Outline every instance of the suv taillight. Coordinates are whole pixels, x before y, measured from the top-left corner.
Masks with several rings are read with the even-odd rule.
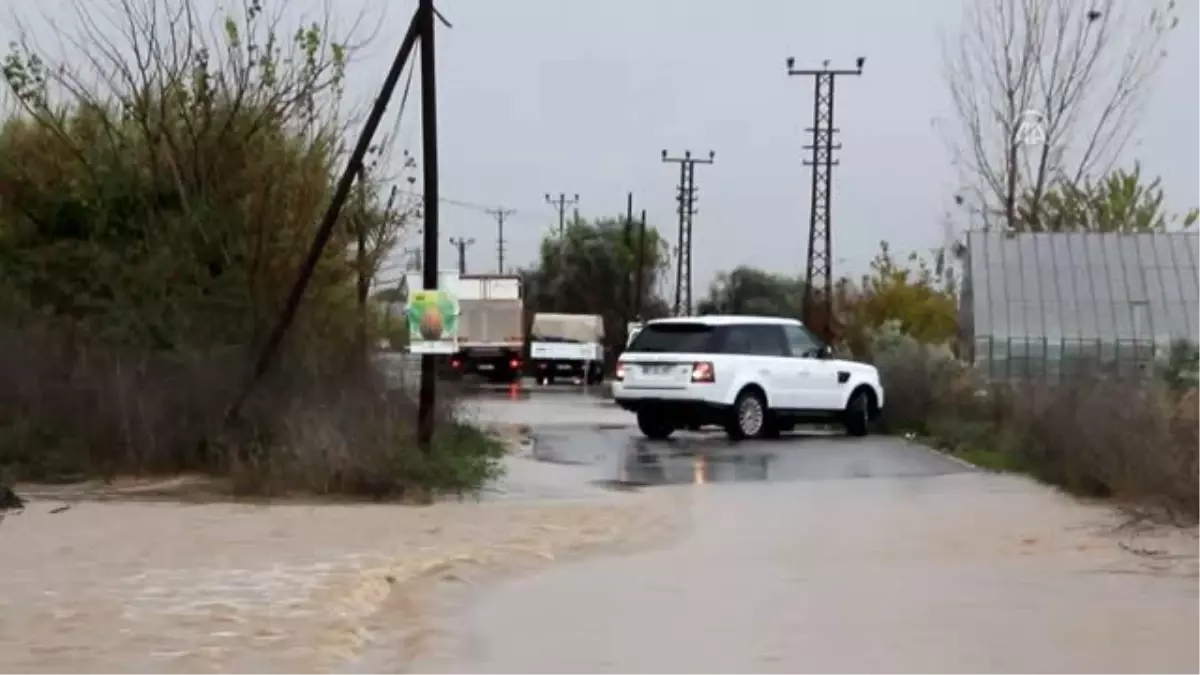
[[[624,363],[618,362],[614,374],[614,379],[617,381],[623,381],[625,374],[626,370],[626,366]]]
[[[691,374],[691,381],[694,383],[711,383],[715,381],[715,371],[712,362],[697,362],[693,364]]]

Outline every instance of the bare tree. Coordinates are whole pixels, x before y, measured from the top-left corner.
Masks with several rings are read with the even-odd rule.
[[[956,119],[953,130],[944,129],[963,187],[955,200],[985,227],[1021,228],[1038,221],[1047,188],[1059,182],[1073,186],[1108,173],[1121,156],[1135,128],[1147,86],[1165,56],[1164,39],[1178,23],[1175,0],[1013,0],[971,0],[965,6],[961,28],[945,46],[944,67]]]

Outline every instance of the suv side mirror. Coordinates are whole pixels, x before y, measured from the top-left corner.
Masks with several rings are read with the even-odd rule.
[[[833,349],[831,345],[826,344],[821,346],[818,350],[818,358],[823,359],[829,359],[833,358],[834,354]]]

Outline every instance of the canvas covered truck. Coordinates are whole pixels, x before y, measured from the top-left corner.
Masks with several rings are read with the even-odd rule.
[[[460,275],[456,272],[439,272],[439,288],[452,295],[457,305],[453,334],[454,348],[449,354],[438,354],[439,372],[446,376],[478,375],[493,381],[519,381],[523,366],[523,323],[524,315],[521,284],[518,277],[511,275]],[[408,289],[421,289],[423,280],[418,272],[405,276]]]
[[[459,325],[458,330],[459,349],[451,358],[451,366],[455,372],[466,375],[477,375],[496,382],[511,382],[520,380],[523,370],[523,351],[524,343],[523,326],[524,314],[521,281],[516,275],[466,275],[458,278]]]
[[[590,384],[599,382],[603,379],[604,367],[604,326],[602,317],[596,315],[539,313],[534,316],[530,332],[530,366],[539,384],[551,384],[556,379],[581,379]]]

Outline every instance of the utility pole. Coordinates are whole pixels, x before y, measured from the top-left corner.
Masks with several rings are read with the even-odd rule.
[[[803,319],[807,327],[828,342],[835,337],[833,295],[831,198],[833,169],[838,163],[833,154],[842,147],[833,141],[838,130],[834,125],[835,82],[838,75],[861,76],[866,57],[857,57],[855,69],[830,69],[828,60],[824,61],[821,69],[794,69],[795,59],[788,57],[787,62],[788,76],[811,76],[814,80],[813,126],[805,130],[811,133],[811,145],[804,146],[804,150],[811,150],[811,158],[804,160],[804,165],[812,167],[811,184],[810,220],[803,303]]]
[[[552,198],[548,192],[545,196],[546,202],[557,209],[559,218],[558,234],[561,239],[565,234],[565,217],[567,206],[576,206],[579,202],[579,195],[575,194],[572,199],[567,199],[566,194],[560,193],[557,198]]]
[[[646,211],[642,209],[639,227],[637,250],[635,258],[635,285],[633,305],[633,315],[635,319],[641,321],[641,306],[643,295],[646,246]]]
[[[698,159],[693,157],[690,151],[686,151],[682,157],[669,157],[666,149],[661,152],[662,161],[668,163],[678,163],[680,167],[680,180],[677,199],[678,203],[679,225],[676,258],[676,282],[673,312],[674,316],[686,316],[692,313],[692,235],[693,217],[697,212],[695,208],[696,192],[694,178],[696,164],[713,164],[716,152],[710,151],[707,159]]]
[[[560,308],[562,297],[561,291],[565,276],[566,257],[565,222],[566,207],[578,204],[580,195],[576,194],[569,201],[564,193],[560,193],[556,199],[552,198],[550,194],[546,192],[545,197],[546,202],[557,209],[559,218],[557,244],[559,261],[558,270],[555,281],[556,291],[553,296],[555,309]]]
[[[460,276],[466,275],[466,252],[467,248],[475,243],[475,238],[460,238],[450,237],[449,242],[457,248],[458,264],[458,268]]]
[[[439,189],[435,49],[435,10],[433,0],[420,0],[417,11],[420,27],[420,77],[423,165],[423,212],[424,216],[423,267],[423,285],[426,290],[438,289]],[[419,448],[427,455],[431,453],[435,424],[436,390],[436,361],[434,355],[426,353],[421,356],[420,385],[418,400],[417,439]]]
[[[629,191],[627,195],[626,216],[623,225],[623,245],[632,262],[636,262],[636,258],[633,254],[633,229],[634,225],[633,216],[633,193]],[[632,319],[633,305],[633,270],[627,269],[623,281],[623,306],[624,320],[626,324]]]
[[[514,214],[516,210],[499,207],[495,209],[486,210],[486,212],[497,219],[497,274],[503,275],[505,273],[504,260],[505,247],[504,226],[505,218],[510,215]]]

